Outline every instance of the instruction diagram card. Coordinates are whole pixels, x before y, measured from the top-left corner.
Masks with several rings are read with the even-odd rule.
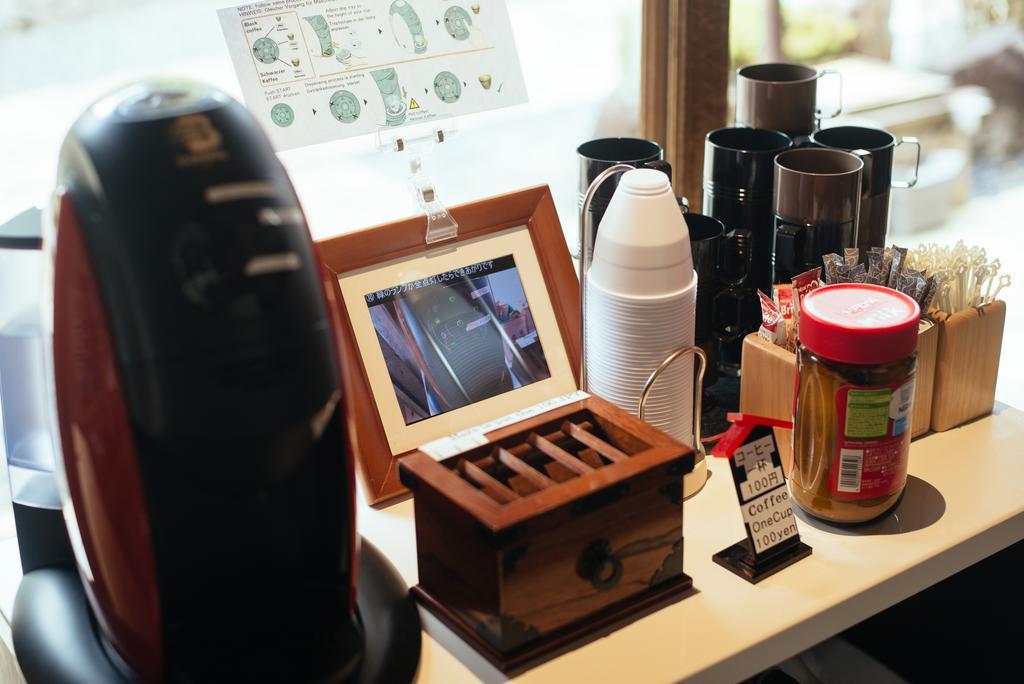
[[[527,96],[505,0],[268,0],[217,11],[246,105],[264,126],[278,151],[375,132],[383,128],[423,123],[442,117],[459,116],[527,102]]]

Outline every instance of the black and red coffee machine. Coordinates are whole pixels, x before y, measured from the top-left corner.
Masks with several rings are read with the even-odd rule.
[[[13,614],[16,655],[29,682],[395,681],[413,677],[419,652],[419,623],[403,583],[380,553],[365,543],[361,559],[356,535],[353,459],[346,430],[340,363],[329,289],[294,190],[267,139],[247,110],[218,91],[192,83],[146,82],[119,91],[93,105],[73,126],[60,153],[54,223],[52,368],[63,465],[63,508],[78,575],[58,564],[26,573]]]

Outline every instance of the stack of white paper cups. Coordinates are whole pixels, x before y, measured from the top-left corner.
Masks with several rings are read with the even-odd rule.
[[[688,231],[666,175],[658,170],[641,169],[624,172],[599,227],[586,285],[586,360],[590,391],[636,415],[644,382],[673,351],[694,344],[697,275],[693,268]],[[693,445],[693,355],[687,355],[679,359],[658,377],[645,408],[646,421],[686,444]]]

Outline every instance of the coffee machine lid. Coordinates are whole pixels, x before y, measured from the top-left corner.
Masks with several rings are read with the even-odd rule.
[[[229,99],[224,93],[205,84],[184,79],[165,78],[142,81],[114,91],[94,103],[90,109],[100,119],[111,118],[129,122],[168,118],[210,109],[227,103]]]

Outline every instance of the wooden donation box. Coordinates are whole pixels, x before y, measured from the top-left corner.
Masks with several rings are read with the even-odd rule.
[[[400,480],[414,493],[419,577],[415,593],[426,606],[497,666],[508,670],[649,607],[660,606],[688,591],[693,581],[683,573],[682,477],[693,469],[694,455],[689,448],[598,397],[589,397],[487,434],[488,443],[439,461],[421,452],[400,460]]]

